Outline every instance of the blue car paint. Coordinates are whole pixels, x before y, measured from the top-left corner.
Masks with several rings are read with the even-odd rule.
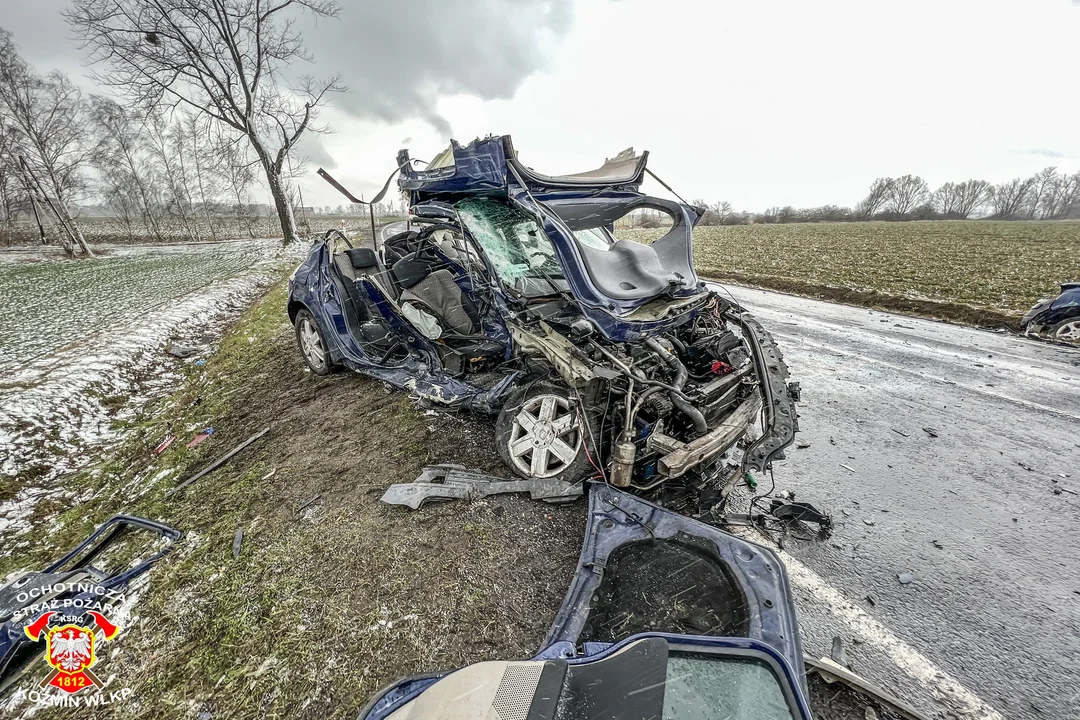
[[[1057,297],[1047,301],[1042,301],[1026,313],[1021,322],[1025,329],[1045,331],[1054,327],[1065,321],[1080,317],[1080,282],[1067,282],[1060,284],[1061,293]]]
[[[780,670],[781,682],[789,689],[802,719],[811,719],[803,655],[793,595],[783,562],[772,550],[675,513],[602,483],[589,485],[589,515],[577,572],[541,648],[530,660],[565,660],[570,664],[595,661],[616,653],[628,644],[647,637],[661,637],[673,645],[700,647],[707,650],[732,649],[760,652],[772,659]],[[607,561],[616,549],[634,543],[675,537],[681,533],[710,541],[730,568],[750,603],[751,619],[748,637],[719,637],[686,635],[649,631],[633,635],[614,643],[578,642],[589,613],[594,591],[599,587]],[[382,720],[453,671],[404,678],[377,693],[359,715],[360,720]]]
[[[703,303],[679,309],[665,317],[643,321],[625,317],[656,298],[625,300],[607,296],[592,282],[583,264],[572,233],[553,211],[543,206],[543,198],[559,201],[596,198],[647,199],[639,190],[648,153],[643,154],[633,179],[607,187],[566,188],[542,181],[519,166],[514,172],[506,152],[510,138],[495,137],[475,141],[465,147],[453,140],[454,165],[430,171],[415,171],[405,149],[398,154],[399,188],[410,195],[411,204],[446,212],[460,199],[482,196],[499,198],[516,205],[539,222],[554,246],[566,279],[583,315],[611,342],[636,342],[692,321],[703,310],[708,291],[694,274],[685,287],[669,294],[673,299],[701,296]],[[464,407],[496,413],[510,388],[510,383],[500,384],[502,390],[496,395],[446,373],[431,342],[413,329],[376,287],[364,281],[364,292],[409,348],[409,359],[390,367],[369,356],[350,334],[340,299],[334,297],[329,251],[324,241],[314,247],[290,287],[290,319],[295,319],[296,308],[307,307],[320,324],[332,361],[453,408]],[[486,315],[481,332],[488,338],[505,344],[505,360],[513,356],[512,340],[504,319],[510,316],[510,298],[500,283],[492,282],[490,287],[493,312]],[[673,208],[689,234],[700,218],[694,207],[660,200]],[[459,265],[458,283],[467,294],[474,289]],[[485,254],[480,253],[489,278],[498,277]],[[687,245],[688,266],[693,273],[692,245]]]
[[[137,561],[133,566],[104,579],[85,579],[78,583],[68,583],[67,590],[56,595],[54,601],[65,603],[67,607],[81,609],[70,613],[82,616],[89,610],[97,609],[116,593],[121,591],[133,580],[151,569],[152,565],[165,556],[182,537],[181,532],[163,524],[141,518],[124,515],[116,515],[104,522],[85,540],[61,558],[39,572],[43,575],[67,572],[75,568],[87,566],[96,554],[95,548],[106,546],[125,529],[134,528],[154,533],[169,541],[167,545],[143,560]],[[23,630],[46,610],[11,618],[0,625],[0,676],[6,671],[9,664],[23,647],[33,642]]]
[[[330,272],[330,251],[326,241],[317,241],[291,280],[289,290],[289,314],[292,321],[300,307],[308,309],[318,323],[332,361],[353,370],[410,391],[451,408],[466,407],[480,411],[495,412],[510,389],[515,375],[509,374],[488,391],[453,377],[444,371],[438,354],[429,340],[416,331],[373,282],[367,279],[361,280],[360,289],[393,331],[408,346],[408,358],[393,364],[380,363],[363,349],[349,330],[346,316]],[[507,342],[510,334],[502,324],[489,319],[485,324],[485,336]]]

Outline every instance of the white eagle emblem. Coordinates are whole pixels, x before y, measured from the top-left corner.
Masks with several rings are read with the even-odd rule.
[[[93,640],[90,634],[84,629],[69,625],[59,629],[56,633],[50,635],[49,640],[50,649],[49,664],[60,671],[75,672],[87,667],[92,663],[93,653]]]

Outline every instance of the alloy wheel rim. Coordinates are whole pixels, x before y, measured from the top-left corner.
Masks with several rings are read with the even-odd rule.
[[[581,451],[582,437],[575,415],[566,398],[546,394],[532,397],[523,404],[514,419],[509,444],[509,455],[517,470],[526,475],[538,478],[547,478],[555,476],[567,468],[577,457]]]
[[[1080,342],[1080,320],[1075,320],[1065,324],[1058,328],[1055,334],[1055,338],[1058,339],[1073,342]]]
[[[317,330],[309,319],[306,318],[301,321],[300,335],[301,343],[305,357],[313,366],[321,369],[325,361],[325,351],[323,347],[321,338]]]

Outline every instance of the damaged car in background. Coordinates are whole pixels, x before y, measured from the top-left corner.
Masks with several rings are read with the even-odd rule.
[[[398,187],[409,196],[410,220],[380,240],[351,238],[335,229],[317,241],[290,281],[288,311],[304,361],[316,375],[344,367],[397,386],[442,409],[497,414],[496,447],[505,464],[520,478],[574,483],[591,476],[639,492],[651,491],[666,503],[701,512],[721,506],[733,486],[746,472],[766,470],[795,439],[798,391],[771,336],[749,312],[699,279],[693,266],[692,231],[705,210],[687,203],[642,194],[649,154],[626,150],[591,172],[559,176],[543,175],[521,164],[508,135],[452,145],[420,170],[406,149],[397,156]],[[649,245],[615,237],[614,227],[622,217],[648,210],[671,218],[662,237]],[[321,169],[319,173],[354,202],[354,196]]]
[[[1041,335],[1058,341],[1080,343],[1080,282],[1066,282],[1060,284],[1060,295],[1053,297],[1040,299],[1022,318],[1021,325],[1025,335]]]

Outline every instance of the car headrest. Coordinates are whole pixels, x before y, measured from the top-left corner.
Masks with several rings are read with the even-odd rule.
[[[393,265],[392,270],[394,277],[400,286],[404,289],[412,288],[421,282],[430,274],[431,270],[427,262],[420,259],[413,253],[402,258]]]
[[[377,267],[378,263],[377,257],[373,249],[367,248],[352,248],[345,251],[353,268],[359,270],[364,270]]]

